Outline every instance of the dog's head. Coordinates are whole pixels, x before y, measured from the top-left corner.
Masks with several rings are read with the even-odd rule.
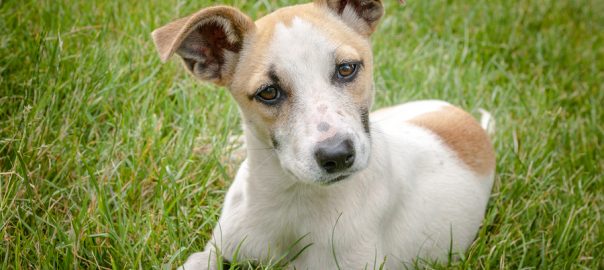
[[[367,166],[371,149],[369,128],[368,113],[373,101],[372,56],[369,39],[383,13],[382,3],[378,0],[317,0],[309,4],[282,8],[254,22],[250,18],[234,8],[223,6],[210,7],[157,29],[152,34],[162,60],[167,60],[174,52],[181,57],[187,70],[196,78],[228,87],[240,107],[247,131],[267,146],[275,149],[283,169],[303,182],[331,183],[342,179]]]

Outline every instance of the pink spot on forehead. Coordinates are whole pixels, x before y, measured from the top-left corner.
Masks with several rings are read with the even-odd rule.
[[[326,112],[328,108],[327,105],[323,104],[322,104],[318,106],[317,109],[320,113],[324,113]]]

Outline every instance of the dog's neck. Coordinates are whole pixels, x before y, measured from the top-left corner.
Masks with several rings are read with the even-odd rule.
[[[279,162],[276,152],[276,149],[272,146],[258,138],[257,134],[246,129],[245,135],[247,156],[249,164],[255,167],[259,166],[263,166],[262,163],[273,164],[270,162]]]
[[[246,165],[248,166],[251,175],[256,179],[262,180],[264,178],[282,178],[286,182],[294,181],[294,179],[285,172],[282,168],[275,149],[268,141],[269,140],[265,138],[251,126],[244,124],[243,126],[246,145],[247,157]]]

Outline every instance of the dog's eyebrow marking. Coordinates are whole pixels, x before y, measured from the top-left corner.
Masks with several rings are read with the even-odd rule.
[[[369,114],[369,113],[367,108],[361,108],[361,119],[363,126],[364,130],[369,137],[371,135],[370,131]]]
[[[273,66],[272,64],[270,68],[269,67],[268,75],[269,79],[275,84],[280,82],[279,78],[276,73],[274,64]]]
[[[317,126],[317,130],[320,132],[324,132],[328,131],[331,127],[328,123],[324,122],[320,122]]]

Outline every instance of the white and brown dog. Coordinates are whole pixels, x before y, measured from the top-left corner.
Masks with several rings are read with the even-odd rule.
[[[227,87],[239,106],[244,128],[247,156],[228,191],[220,219],[205,250],[189,257],[183,268],[190,269],[216,269],[221,259],[267,264],[283,258],[295,269],[358,269],[384,266],[388,269],[401,269],[418,258],[430,260],[446,260],[452,253],[464,251],[473,241],[484,215],[494,177],[495,160],[492,146],[484,128],[465,112],[443,101],[418,101],[380,110],[369,115],[374,93],[372,52],[369,39],[383,13],[383,6],[380,0],[316,0],[312,3],[282,8],[254,22],[238,10],[227,6],[209,7],[157,29],[152,35],[162,60],[166,61],[175,53],[181,57],[187,70],[196,78]]]

